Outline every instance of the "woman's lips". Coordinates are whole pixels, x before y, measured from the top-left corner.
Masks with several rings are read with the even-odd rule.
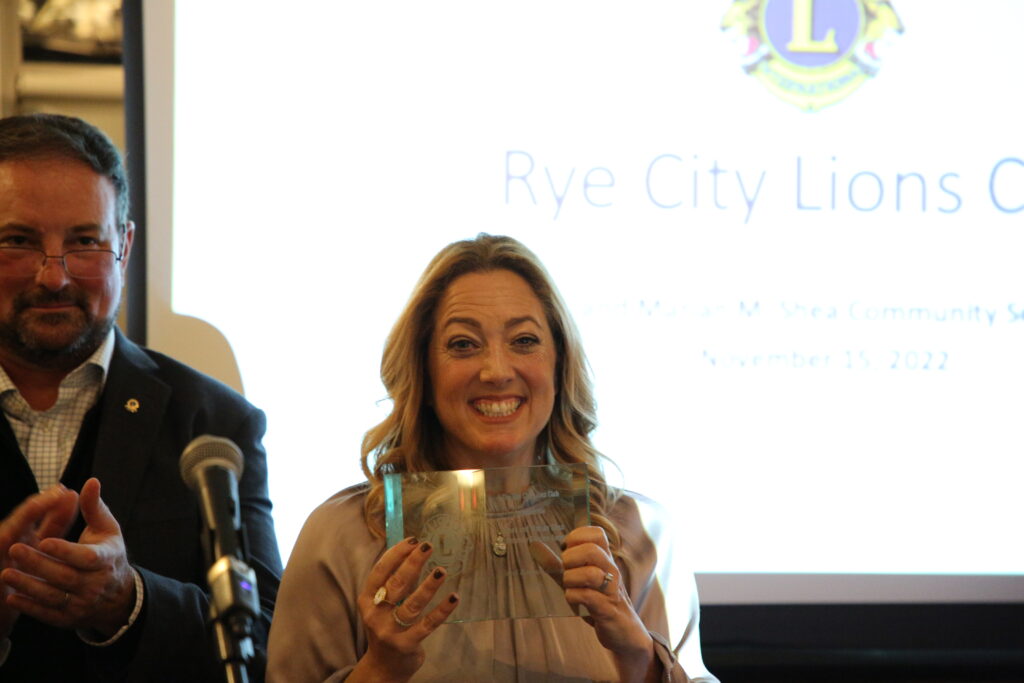
[[[503,417],[507,417],[515,413],[524,400],[515,396],[514,398],[492,399],[483,398],[472,401],[472,405],[475,410],[486,417],[498,418]]]

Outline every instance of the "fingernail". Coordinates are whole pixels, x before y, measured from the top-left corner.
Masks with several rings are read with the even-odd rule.
[[[436,580],[440,580],[444,575],[444,571],[440,568],[436,568],[433,574],[433,578]]]
[[[453,593],[449,598],[449,602],[452,604],[457,603],[459,599],[458,595]]]
[[[407,542],[411,545],[415,545],[419,543],[418,539],[414,536],[407,539]]]
[[[428,542],[424,542],[420,547],[421,552],[427,552],[431,550],[431,546]]]

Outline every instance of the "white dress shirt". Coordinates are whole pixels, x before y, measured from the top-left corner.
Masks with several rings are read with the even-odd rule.
[[[7,373],[0,366],[0,405],[35,476],[39,490],[43,491],[58,482],[70,458],[85,415],[96,403],[103,388],[114,348],[114,333],[112,329],[102,344],[87,360],[67,375],[60,384],[56,403],[47,410],[39,411],[32,409],[19,392]]]

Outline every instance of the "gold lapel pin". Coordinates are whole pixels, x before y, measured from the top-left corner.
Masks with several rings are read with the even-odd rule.
[[[128,412],[133,414],[137,413],[140,407],[140,404],[138,400],[134,398],[130,398],[126,403],[124,407]]]

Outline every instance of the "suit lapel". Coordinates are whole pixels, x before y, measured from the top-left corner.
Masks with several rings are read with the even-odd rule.
[[[157,365],[137,346],[128,340],[118,330],[115,347],[103,393],[100,425],[92,469],[103,485],[102,496],[116,518],[122,520],[130,518],[149,459],[154,451],[159,428],[164,416],[171,393],[170,387],[155,376]]]

